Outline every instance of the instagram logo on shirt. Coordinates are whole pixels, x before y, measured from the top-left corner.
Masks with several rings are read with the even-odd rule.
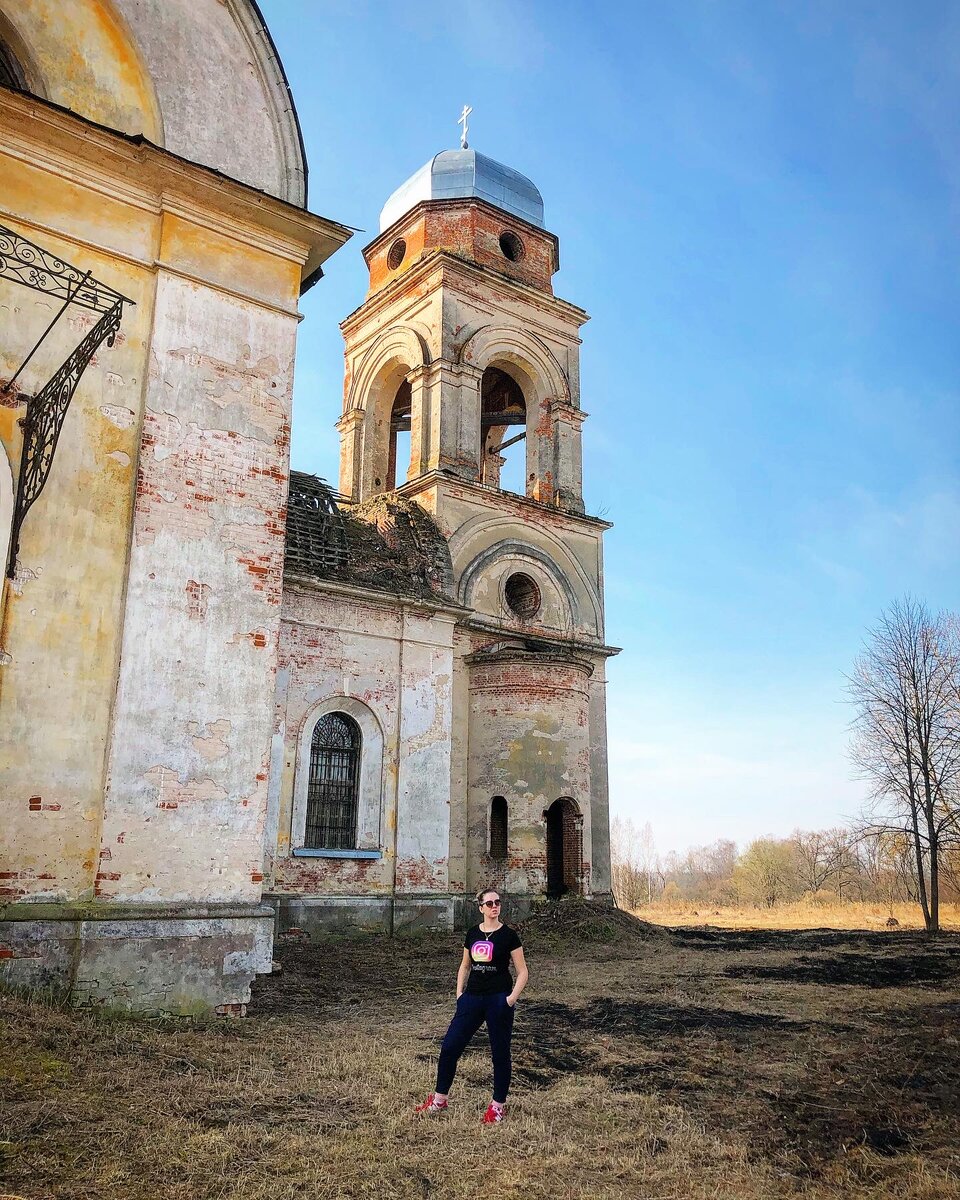
[[[471,949],[471,955],[474,962],[479,963],[489,963],[493,960],[494,944],[488,940],[484,940],[474,943]]]

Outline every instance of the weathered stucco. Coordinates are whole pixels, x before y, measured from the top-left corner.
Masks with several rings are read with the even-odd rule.
[[[481,651],[466,660],[471,679],[470,752],[467,841],[469,870],[467,888],[474,891],[490,881],[510,892],[542,892],[546,886],[546,809],[559,797],[572,797],[584,815],[584,859],[578,872],[583,888],[589,892],[590,836],[590,802],[591,798],[589,696],[590,664],[565,654],[552,658],[520,651],[501,651],[486,655]],[[506,859],[492,859],[488,853],[491,797],[502,796],[507,800],[509,819]]]
[[[190,161],[214,168],[232,178],[302,207],[306,200],[306,173],[299,128],[283,72],[256,8],[246,0],[39,0],[0,0],[0,33],[20,63],[32,92],[99,124],[129,135],[140,135]]]
[[[347,230],[101,126],[161,139],[151,96],[158,91],[133,44],[143,6],[130,5],[130,29],[114,6],[89,0],[54,10],[43,0],[10,7],[0,0],[0,34],[24,63],[29,84],[39,73],[62,89],[36,89],[99,125],[26,95],[0,90],[0,221],[128,297],[114,345],[103,344],[83,373],[68,410],[47,483],[23,524],[15,577],[4,583],[0,613],[0,794],[0,955],[4,980],[27,985],[41,975],[85,1001],[182,1011],[243,1005],[254,972],[269,968],[272,913],[261,906],[263,847],[282,574],[292,372],[301,280],[349,235]],[[71,305],[12,390],[0,392],[0,516],[8,539],[12,484],[21,456],[23,407],[93,325],[96,315]],[[5,385],[60,303],[3,280],[0,383]],[[256,145],[259,111],[245,124],[240,100],[234,107],[205,114],[205,133],[233,142],[222,121],[237,122]],[[195,55],[204,20],[227,20],[229,6],[211,2],[191,6]]]
[[[441,606],[414,606],[400,597],[381,597],[355,589],[290,582],[285,590],[280,642],[276,727],[283,754],[275,805],[276,853],[267,860],[268,890],[274,895],[329,896],[426,895],[449,890],[447,859],[449,840],[449,796],[454,614]],[[378,790],[379,809],[375,822],[366,815],[359,824],[369,832],[357,848],[380,852],[379,859],[307,857],[296,854],[294,807],[308,759],[303,752],[321,705],[325,711],[344,711],[358,719],[354,706],[362,706],[383,736],[382,775]]]
[[[268,705],[250,699],[273,694],[279,610],[295,320],[163,273],[159,275],[128,585],[123,647],[98,876],[98,894],[116,900],[249,900],[260,898],[262,826],[266,804],[271,716]],[[156,845],[166,847],[158,862]]]

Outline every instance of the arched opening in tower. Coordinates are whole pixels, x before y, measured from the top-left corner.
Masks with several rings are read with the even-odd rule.
[[[407,481],[410,476],[411,445],[412,390],[409,381],[404,380],[398,388],[391,411],[387,490],[393,490]]]
[[[510,374],[492,365],[484,371],[481,382],[481,481],[484,485],[523,495],[527,495],[526,402],[521,387]]]
[[[576,801],[569,797],[559,797],[546,811],[547,869],[546,894],[555,898],[572,893],[580,894],[581,888],[583,851],[582,846],[582,822]]]

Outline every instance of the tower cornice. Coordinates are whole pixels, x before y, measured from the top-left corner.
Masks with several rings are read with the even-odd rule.
[[[359,325],[370,320],[372,316],[392,305],[408,291],[419,300],[423,295],[422,283],[438,268],[453,281],[472,283],[483,282],[490,299],[520,302],[566,324],[579,328],[591,319],[589,314],[578,306],[442,249],[436,249],[428,253],[404,273],[370,296],[341,322],[340,329],[345,337],[349,337]],[[439,282],[442,287],[449,281],[445,278]],[[573,338],[577,345],[581,339]]]

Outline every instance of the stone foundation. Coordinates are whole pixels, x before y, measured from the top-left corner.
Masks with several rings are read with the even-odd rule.
[[[399,935],[464,930],[481,919],[473,896],[453,895],[403,896],[395,898],[388,896],[338,896],[308,897],[274,894],[263,897],[276,911],[276,933],[282,934],[292,929],[301,930],[312,937],[332,932],[345,933],[359,930]],[[522,920],[545,898],[535,895],[508,896],[503,918],[509,923]]]
[[[0,987],[66,996],[77,1006],[94,1005],[133,1011],[187,1015],[243,1015],[254,976],[271,971],[274,912],[265,905],[97,905],[19,904],[0,909]]]

